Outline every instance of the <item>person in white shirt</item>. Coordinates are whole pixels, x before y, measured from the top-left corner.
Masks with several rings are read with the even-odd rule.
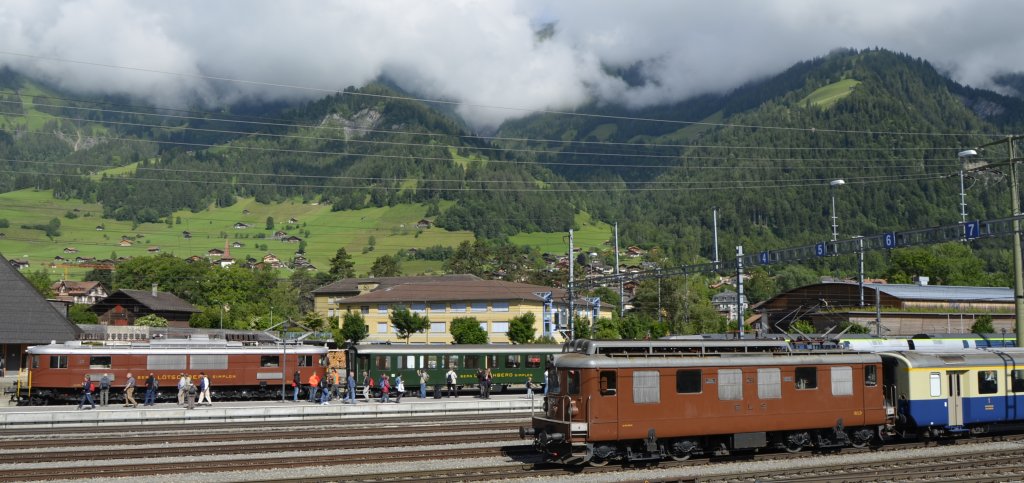
[[[458,395],[456,384],[457,380],[457,375],[453,367],[446,373],[447,393],[446,397],[450,397],[454,393],[457,399]]]
[[[206,399],[206,404],[212,406],[212,402],[210,390],[210,384],[209,379],[206,374],[202,372],[200,373],[199,390],[199,396],[197,404],[203,404],[204,398]]]

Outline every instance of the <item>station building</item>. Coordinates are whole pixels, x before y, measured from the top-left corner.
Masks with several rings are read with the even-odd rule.
[[[759,330],[770,333],[778,332],[798,320],[810,321],[819,333],[848,322],[868,327],[875,333],[876,321],[880,319],[883,334],[888,336],[945,333],[970,333],[970,329],[979,316],[990,315],[996,332],[1014,333],[1014,301],[1013,288],[927,285],[927,279],[922,277],[922,281],[916,284],[864,283],[862,292],[859,283],[843,282],[820,283],[797,288],[778,295],[761,303],[755,310],[760,313]]]
[[[322,316],[343,318],[347,310],[360,313],[369,327],[367,342],[400,341],[388,319],[394,308],[403,307],[430,320],[430,327],[424,332],[411,335],[410,343],[451,343],[450,325],[453,318],[472,317],[478,320],[492,343],[509,343],[507,335],[510,320],[528,313],[534,314],[536,336],[550,335],[561,341],[559,327],[567,324],[569,307],[567,290],[557,288],[496,280],[485,280],[470,274],[457,275],[342,279],[313,291],[316,312]],[[613,306],[578,297],[575,304],[577,314],[590,320],[612,317]]]

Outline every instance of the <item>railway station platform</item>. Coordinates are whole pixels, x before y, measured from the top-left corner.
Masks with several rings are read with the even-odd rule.
[[[406,415],[460,415],[540,412],[543,398],[538,394],[532,401],[521,394],[504,395],[492,395],[490,399],[481,399],[467,394],[457,398],[427,399],[404,397],[400,403],[383,403],[358,399],[356,404],[344,404],[337,400],[331,401],[327,406],[303,401],[293,402],[290,398],[285,401],[235,401],[215,402],[211,405],[197,406],[191,410],[178,406],[176,402],[160,403],[150,407],[124,408],[120,400],[107,406],[78,410],[76,405],[22,406],[0,406],[0,429],[78,427],[124,425],[148,425],[199,422],[313,421],[320,419],[394,417]]]

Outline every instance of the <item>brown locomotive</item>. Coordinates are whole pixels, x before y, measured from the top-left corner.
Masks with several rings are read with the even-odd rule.
[[[847,352],[794,352],[784,341],[582,341],[573,341],[551,364],[543,415],[532,418],[532,427],[521,428],[521,436],[534,435],[534,445],[552,461],[570,464],[602,465],[612,460],[647,461],[668,458],[684,460],[694,455],[776,447],[796,452],[805,447],[822,448],[865,445],[892,425],[893,411],[885,399],[881,382],[881,358],[878,354]]]

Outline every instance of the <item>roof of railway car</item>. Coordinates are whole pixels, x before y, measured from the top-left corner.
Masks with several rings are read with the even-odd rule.
[[[32,355],[72,354],[111,355],[187,354],[259,354],[280,355],[283,350],[281,345],[243,345],[239,343],[190,343],[183,341],[179,343],[171,342],[163,342],[155,344],[117,344],[97,345],[83,344],[75,342],[34,346],[28,347],[27,352]],[[326,354],[327,350],[324,346],[302,345],[289,345],[285,352],[295,354]]]
[[[555,368],[651,368],[684,367],[763,366],[796,365],[822,365],[876,363],[881,361],[880,355],[873,353],[849,352],[824,353],[820,352],[793,352],[789,353],[735,353],[704,355],[613,357],[602,355],[564,354],[555,361]]]
[[[982,366],[1001,366],[1014,363],[1024,364],[1024,349],[1018,348],[1006,348],[994,349],[982,348],[980,349],[965,349],[957,351],[941,352],[928,352],[908,351],[886,352],[879,353],[884,358],[897,358],[903,361],[911,368],[941,368]]]
[[[690,339],[655,340],[643,341],[611,340],[598,340],[578,339],[567,343],[565,351],[570,352],[590,354],[624,352],[636,353],[644,349],[651,354],[671,352],[678,348],[680,352],[686,352],[696,349],[707,349],[713,352],[722,352],[729,350],[740,353],[747,352],[768,352],[775,351],[782,352],[791,350],[788,342],[784,340],[736,340]]]
[[[356,353],[366,355],[375,354],[495,354],[542,353],[559,353],[562,349],[562,345],[537,344],[515,345],[456,344],[369,344],[354,346]]]

